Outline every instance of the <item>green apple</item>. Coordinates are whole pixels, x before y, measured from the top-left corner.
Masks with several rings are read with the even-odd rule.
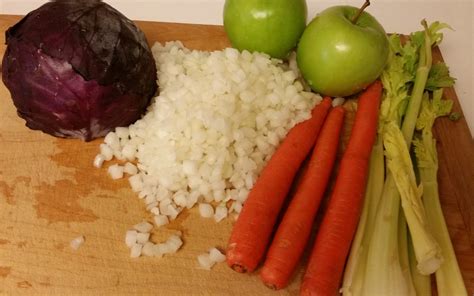
[[[224,8],[224,27],[228,37],[234,47],[240,50],[256,51],[266,53],[275,58],[286,58],[291,50],[296,47],[298,41],[306,26],[307,14],[306,0],[226,0]]]
[[[303,76],[312,89],[321,94],[331,96],[347,96],[358,92],[366,87],[380,76],[388,59],[389,45],[385,30],[373,16],[361,9],[349,6],[335,6],[327,9],[318,14],[307,27],[300,40],[297,51],[297,62]]]

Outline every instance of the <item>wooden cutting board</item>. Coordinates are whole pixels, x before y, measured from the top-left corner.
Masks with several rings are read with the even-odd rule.
[[[301,267],[287,289],[278,292],[270,291],[261,283],[256,275],[238,274],[222,263],[207,271],[199,269],[196,256],[214,246],[224,249],[234,221],[230,218],[218,224],[211,219],[201,219],[195,209],[183,213],[164,229],[154,230],[152,241],[159,242],[178,230],[184,232],[184,246],[177,254],[159,259],[147,257],[131,259],[124,243],[124,232],[145,217],[151,218],[144,205],[130,189],[126,180],[112,181],[105,170],[92,168],[92,160],[97,153],[100,140],[87,143],[77,140],[58,139],[26,128],[23,120],[18,117],[7,89],[0,83],[0,294],[56,294],[60,295],[81,294],[107,295],[115,294],[201,295],[297,295],[302,271]],[[454,122],[441,118],[436,125],[440,163],[440,189],[443,208],[464,278],[471,295],[474,291],[474,206],[472,198],[474,191],[474,144],[464,119]],[[221,26],[212,26],[138,22],[152,44],[156,41],[181,40],[187,47],[205,50],[220,49],[230,45]],[[0,29],[2,33],[20,18],[2,15],[0,19]],[[85,242],[79,250],[73,252],[68,243],[78,235],[85,235]],[[461,112],[454,90],[448,89],[445,96],[455,101],[455,110]],[[4,38],[2,34],[0,41],[0,57],[5,51]],[[439,51],[435,49],[435,59],[442,59]],[[350,132],[350,113],[345,128]]]

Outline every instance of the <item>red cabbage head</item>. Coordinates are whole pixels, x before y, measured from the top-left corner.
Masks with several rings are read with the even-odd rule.
[[[118,126],[127,126],[139,119],[157,90],[157,78],[155,62],[143,32],[131,21],[122,14],[104,2],[96,0],[64,0],[49,2],[31,12],[6,32],[7,49],[3,58],[2,69],[3,82],[9,90],[19,116],[25,119],[27,127],[59,137],[78,138],[88,141],[103,136]]]

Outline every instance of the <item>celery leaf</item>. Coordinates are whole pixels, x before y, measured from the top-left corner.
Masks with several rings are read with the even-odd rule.
[[[427,82],[425,89],[432,91],[433,91],[438,88],[449,87],[453,86],[455,81],[455,78],[451,77],[449,73],[449,69],[445,63],[441,62],[433,65],[432,65]]]
[[[453,101],[449,100],[442,100],[443,89],[438,89],[433,92],[433,97],[430,101],[428,93],[425,93],[422,100],[421,110],[416,124],[416,130],[422,130],[431,131],[433,125],[436,118],[442,116],[447,116],[451,111],[453,105]]]

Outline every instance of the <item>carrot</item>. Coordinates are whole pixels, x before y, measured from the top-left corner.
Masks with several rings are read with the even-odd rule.
[[[365,90],[359,98],[357,111],[348,145],[341,161],[337,178],[324,216],[315,241],[304,277],[300,291],[301,295],[337,295],[344,266],[357,225],[361,210],[368,172],[369,159],[376,135],[380,99],[382,92],[382,84],[377,80]]]
[[[336,156],[340,132],[342,127],[344,116],[344,107],[335,107],[329,114],[318,138],[306,171],[288,208],[285,213],[276,233],[266,257],[263,267],[260,273],[260,277],[265,284],[271,288],[278,289],[285,287],[294,271],[308,241],[316,214],[325,191],[329,180]]]
[[[327,113],[331,106],[330,98],[326,98],[314,108],[310,119],[298,124],[291,130],[275,152],[261,173],[247,199],[232,232],[227,249],[227,263],[230,267],[239,272],[253,271],[260,262],[265,252],[277,218],[293,180],[301,164],[309,153],[318,135]]]

